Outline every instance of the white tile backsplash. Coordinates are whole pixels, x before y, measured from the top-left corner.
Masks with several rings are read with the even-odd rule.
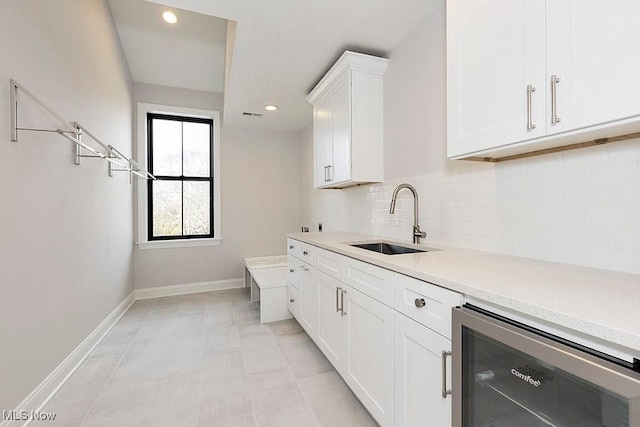
[[[424,243],[437,243],[546,260],[630,272],[640,274],[640,140],[632,140],[598,147],[575,150],[496,164],[457,162],[448,171],[343,190],[342,223],[340,229],[410,241],[413,216],[413,201],[409,191],[403,190],[399,195],[395,216],[388,213],[393,188],[403,181],[416,186],[420,199],[419,225],[429,234]]]

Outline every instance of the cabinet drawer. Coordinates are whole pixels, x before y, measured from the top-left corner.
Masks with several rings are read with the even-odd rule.
[[[300,289],[300,285],[302,278],[302,271],[301,267],[303,263],[297,258],[289,254],[288,259],[288,274],[287,279],[288,283],[294,286],[295,288]]]
[[[317,255],[319,250],[317,247],[304,243],[296,242],[298,243],[299,251],[298,257],[306,263],[310,265],[315,267],[317,264]]]
[[[335,253],[318,248],[316,251],[317,254],[316,259],[316,267],[321,271],[339,280],[344,280],[345,262],[346,257]]]
[[[401,313],[446,337],[451,339],[451,308],[462,304],[462,295],[457,293],[414,278],[394,273],[394,308]]]
[[[298,320],[299,314],[299,290],[297,289],[289,283],[288,286],[288,296],[287,305],[289,310],[294,317]]]
[[[302,243],[298,241],[288,238],[287,241],[287,253],[294,256],[299,258],[301,255],[301,247]]]
[[[393,307],[393,272],[382,268],[346,257],[344,257],[345,263],[345,272],[343,281],[350,285],[361,292],[389,306]]]

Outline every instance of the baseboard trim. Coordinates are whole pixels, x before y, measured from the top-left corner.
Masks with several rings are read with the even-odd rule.
[[[135,296],[136,300],[188,294],[213,291],[220,290],[240,288],[244,287],[244,278],[238,278],[236,279],[231,279],[215,281],[201,282],[192,283],[139,289],[135,289]]]
[[[75,371],[79,366],[107,334],[120,318],[129,308],[135,301],[135,291],[133,291],[65,358],[19,405],[18,406],[15,413],[19,414],[24,410],[29,411],[41,411],[42,409]],[[7,427],[28,426],[32,420],[9,420],[0,423],[0,427]]]
[[[29,414],[33,411],[41,411],[74,372],[136,300],[213,291],[217,290],[234,289],[244,287],[244,278],[204,282],[139,289],[134,290],[48,375],[18,406],[14,413],[20,415],[24,409]],[[0,427],[27,427],[32,420],[8,420],[0,422]]]

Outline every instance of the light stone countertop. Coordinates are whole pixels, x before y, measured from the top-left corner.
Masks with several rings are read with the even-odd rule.
[[[377,240],[409,246],[415,245],[361,234],[342,232],[289,233],[290,238],[435,284],[479,300],[523,314],[624,347],[636,358],[640,358],[640,275],[591,268],[430,244],[423,244],[418,247],[440,249],[431,252],[390,256],[352,247],[349,243],[363,242]]]

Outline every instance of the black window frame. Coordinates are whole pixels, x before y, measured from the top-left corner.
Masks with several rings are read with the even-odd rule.
[[[210,215],[209,219],[210,223],[210,233],[206,234],[192,235],[153,236],[153,184],[154,180],[148,180],[147,185],[147,223],[148,227],[147,234],[148,241],[160,241],[181,240],[214,238],[215,234],[214,219],[214,168],[215,164],[214,160],[214,127],[216,124],[213,118],[206,118],[156,113],[147,113],[147,147],[149,171],[155,176],[158,181],[202,182],[209,182],[210,188]],[[170,120],[183,122],[200,123],[204,123],[210,125],[210,136],[209,145],[210,155],[209,159],[210,165],[208,177],[191,177],[182,175],[176,176],[158,175],[154,173],[153,154],[153,130],[152,121],[155,119]],[[184,185],[182,191],[182,209],[184,213]],[[182,146],[181,155],[184,156],[184,141],[182,140]],[[182,232],[184,232],[184,215],[182,215]],[[180,172],[184,173],[184,169]]]

